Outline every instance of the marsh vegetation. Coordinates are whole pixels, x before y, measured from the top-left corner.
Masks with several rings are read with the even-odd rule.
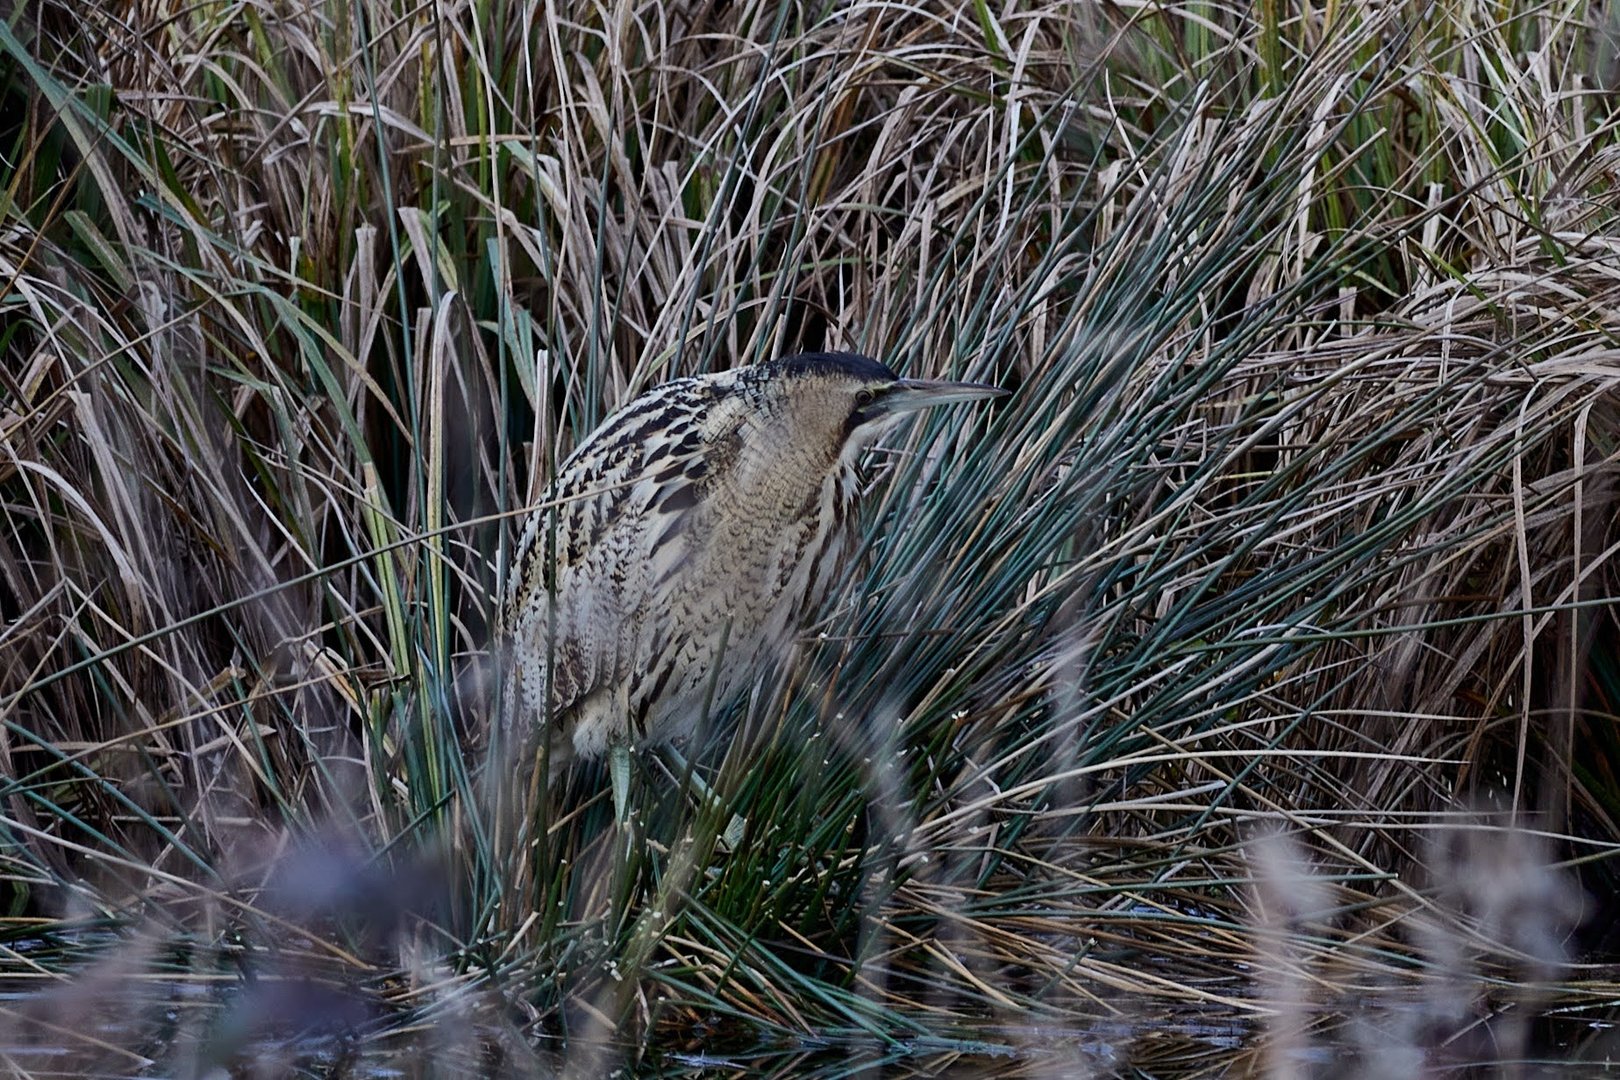
[[[835,1075],[862,1068],[995,1075],[1525,1076],[1591,1069],[1614,1054],[1620,782],[1617,459],[1620,454],[1620,30],[1607,6],[1577,1],[829,4],[463,1],[266,4],[16,0],[0,29],[0,1062],[17,1075],[503,1074],[695,1071]],[[1016,390],[1000,407],[930,414],[874,460],[860,556],[789,664],[717,711],[689,754],[720,801],[693,802],[673,778],[640,784],[634,833],[616,832],[601,775],[582,769],[555,791],[488,732],[500,658],[491,630],[518,520],[579,436],[638,391],[672,376],[818,348],[865,351],[907,374],[991,381]]]

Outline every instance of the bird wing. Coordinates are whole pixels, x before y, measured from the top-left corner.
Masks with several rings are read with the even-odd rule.
[[[651,394],[631,404],[586,440],[562,466],[548,493],[547,506],[532,516],[520,540],[506,617],[512,635],[513,664],[525,709],[536,727],[549,715],[570,726],[590,698],[629,679],[647,650],[646,634],[659,598],[688,556],[704,511],[710,441],[696,406],[708,399],[672,409],[666,387],[656,409],[648,407]]]

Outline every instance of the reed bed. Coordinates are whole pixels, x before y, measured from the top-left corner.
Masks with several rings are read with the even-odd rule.
[[[1537,1076],[1612,1055],[1620,804],[1615,530],[1620,308],[1620,30],[1606,7],[1585,2],[1029,4],[530,3],[84,4],[13,4],[0,37],[0,973],[0,1055],[18,1075],[401,1070],[413,1074],[947,1072],[994,1075]],[[518,521],[570,447],[612,409],[665,378],[822,347],[864,351],[907,373],[995,381],[1016,391],[1003,405],[930,415],[873,460],[861,555],[796,652],[688,749],[724,805],[696,806],[671,777],[640,784],[634,834],[614,831],[601,777],[587,769],[551,791],[489,729],[502,659],[493,621]]]

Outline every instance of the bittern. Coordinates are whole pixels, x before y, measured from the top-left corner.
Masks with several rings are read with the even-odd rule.
[[[553,773],[570,760],[612,752],[614,797],[622,817],[628,785],[630,748],[675,743],[689,737],[710,706],[720,707],[749,682],[762,663],[779,658],[834,584],[853,541],[861,453],[906,415],[927,406],[992,397],[1006,392],[986,384],[905,380],[864,355],[820,352],[668,382],[638,397],[596,428],[560,467],[546,498],[522,529],[503,614],[510,662],[508,715],[518,736],[540,734],[548,740]]]

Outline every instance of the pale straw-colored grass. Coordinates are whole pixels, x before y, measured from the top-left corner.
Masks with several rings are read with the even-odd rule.
[[[1311,1047],[1344,1047],[1378,1076],[1484,1053],[1531,1054],[1528,1012],[1602,1021],[1615,997],[1611,960],[1617,800],[1614,498],[1618,295],[1613,22],[1588,4],[910,6],[366,3],[309,7],[31,6],[0,32],[8,113],[0,206],[0,789],[0,965],[44,981],[124,927],[157,1008],[173,988],[260,980],[339,988],[376,1044],[421,1035],[452,1071],[494,1045],[502,1068],[596,1070],[634,1046],[799,1048],[807,1035],[846,1063],[904,1051],[931,1062],[1008,1051],[1030,1075],[1247,1069],[1300,1076]],[[860,348],[908,373],[998,380],[1016,391],[1005,404],[930,417],[876,461],[862,557],[800,651],[690,750],[728,807],[694,810],[672,783],[648,780],[634,844],[614,841],[594,778],[533,798],[527,764],[489,740],[493,613],[513,529],[563,453],[610,410],[665,377],[809,348]],[[282,998],[188,1013],[184,1033],[105,1051],[210,1066],[218,1009],[268,1055]],[[5,1010],[71,1018],[89,990]],[[40,962],[20,946],[58,931]],[[1584,1033],[1560,1054],[1599,1054]]]

